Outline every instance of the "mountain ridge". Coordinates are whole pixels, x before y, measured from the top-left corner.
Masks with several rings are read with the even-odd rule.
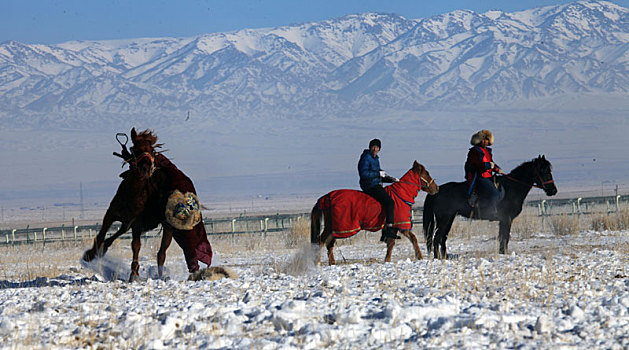
[[[101,41],[74,41],[51,45],[26,45],[12,40],[0,44],[0,124],[6,127],[44,124],[51,128],[89,120],[92,125],[114,123],[116,118],[156,118],[168,124],[171,116],[191,111],[216,118],[296,117],[313,118],[361,113],[373,116],[392,110],[412,111],[474,108],[478,106],[505,106],[543,99],[569,100],[574,94],[618,96],[616,108],[626,108],[622,96],[629,91],[629,10],[614,3],[602,1],[578,1],[573,3],[514,12],[491,11],[481,14],[468,10],[458,10],[428,18],[408,19],[395,14],[373,13],[356,14],[328,20],[271,28],[249,29],[184,38],[147,38]]]

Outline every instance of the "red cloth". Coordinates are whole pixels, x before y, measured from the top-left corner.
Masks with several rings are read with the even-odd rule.
[[[202,217],[200,222],[191,230],[184,230],[174,229],[173,237],[179,246],[182,248],[189,272],[193,272],[199,270],[198,260],[209,266],[211,265],[212,255],[212,248],[207,238],[207,235]],[[196,191],[190,178],[188,177],[171,162],[168,158],[161,154],[157,154],[155,158],[156,166],[164,170],[167,174],[168,181],[167,188],[167,198],[173,190],[178,190],[183,193],[191,192],[196,195]]]
[[[317,203],[320,210],[331,210],[332,222],[332,233],[335,238],[349,238],[361,230],[376,231],[380,230],[384,227],[385,214],[380,203],[370,196],[361,191],[345,189],[330,192],[319,199]],[[395,203],[394,227],[404,230],[412,229],[411,214],[411,208],[421,187],[419,176],[411,169],[401,178],[400,182],[384,187]]]

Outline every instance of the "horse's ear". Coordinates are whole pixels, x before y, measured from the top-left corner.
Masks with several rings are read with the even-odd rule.
[[[542,159],[545,160],[546,160],[545,155],[542,155]]]
[[[131,131],[131,139],[134,140],[136,139],[137,135],[137,133],[134,127],[133,127]]]

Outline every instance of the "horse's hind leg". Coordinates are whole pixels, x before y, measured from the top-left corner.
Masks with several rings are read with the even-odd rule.
[[[131,272],[129,280],[130,282],[139,281],[139,253],[141,246],[141,233],[143,232],[133,229],[132,234],[132,242],[131,247],[132,245],[133,259],[131,265]]]
[[[385,241],[387,245],[387,252],[385,258],[385,262],[391,262],[392,251],[394,246],[395,246],[395,239],[390,238],[386,238]]]
[[[427,226],[424,233],[425,238],[426,242],[426,246],[429,254],[433,249],[433,244],[435,229],[435,223],[434,218]]]
[[[335,242],[335,238],[330,234],[326,239],[325,244],[327,248],[328,255],[329,265],[335,265],[336,263],[334,256],[333,250]]]
[[[163,278],[163,272],[166,255],[166,251],[170,245],[172,241],[173,235],[173,229],[167,225],[162,225],[163,229],[163,234],[159,250],[157,254],[158,276],[159,280]]]
[[[94,237],[93,247],[85,252],[83,256],[83,261],[89,262],[93,260],[97,256],[103,256],[106,251],[104,244],[106,234],[109,229],[113,223],[116,220],[112,211],[108,209],[103,219],[103,223],[99,232],[95,238]]]
[[[446,259],[447,257],[446,243],[447,237],[453,223],[455,216],[445,217],[437,218],[437,230],[435,234],[434,243],[434,257],[438,259]]]
[[[413,247],[416,259],[420,260],[423,258],[419,247],[417,238],[411,230],[403,230],[399,232],[409,239]]]

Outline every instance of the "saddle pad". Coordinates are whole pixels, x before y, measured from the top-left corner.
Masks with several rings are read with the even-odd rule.
[[[361,191],[345,189],[332,191],[317,200],[318,209],[331,211],[332,224],[332,233],[335,238],[347,238],[353,236],[361,230],[365,230],[374,232],[383,229],[385,218],[385,214],[381,204],[372,197]],[[411,206],[398,197],[389,185],[385,188],[395,203],[395,212],[394,227],[403,230],[408,230],[412,228],[411,217]]]

